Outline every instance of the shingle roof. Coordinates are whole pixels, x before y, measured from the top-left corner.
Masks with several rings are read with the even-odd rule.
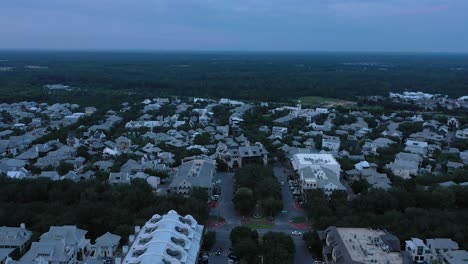
[[[121,238],[120,236],[108,232],[103,235],[97,238],[96,241],[96,246],[112,246],[110,247],[116,246],[118,245]]]

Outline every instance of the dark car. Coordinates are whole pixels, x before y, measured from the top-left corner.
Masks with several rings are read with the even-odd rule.
[[[228,253],[228,258],[235,261],[239,260],[239,257],[236,256],[231,253],[229,255]]]

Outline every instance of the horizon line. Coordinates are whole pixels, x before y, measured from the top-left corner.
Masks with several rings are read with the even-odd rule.
[[[295,53],[299,54],[310,53],[344,53],[367,54],[374,54],[378,53],[389,54],[463,54],[468,55],[468,51],[413,51],[409,50],[405,51],[389,50],[285,50],[250,50],[220,49],[111,49],[98,48],[94,49],[82,48],[60,48],[56,49],[50,48],[0,48],[0,52],[74,52],[91,52],[114,53],[289,53],[293,54]]]

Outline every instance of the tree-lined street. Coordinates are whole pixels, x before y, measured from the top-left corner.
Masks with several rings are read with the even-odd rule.
[[[216,175],[216,180],[220,180],[221,193],[217,207],[211,210],[211,215],[216,216],[222,216],[225,220],[225,224],[217,227],[209,227],[208,230],[216,232],[216,242],[210,254],[209,263],[224,264],[228,262],[229,247],[231,248],[230,234],[232,229],[238,226],[242,225],[242,219],[237,212],[232,201],[234,196],[234,173],[220,173]],[[271,228],[265,229],[256,229],[260,237],[269,232],[281,232],[290,235],[294,231],[299,231],[302,233],[308,230],[301,230],[295,227],[290,223],[290,219],[297,217],[303,217],[304,213],[301,209],[295,206],[295,201],[287,181],[287,173],[291,173],[283,165],[276,164],[273,168],[278,181],[286,183],[281,188],[283,206],[283,210],[274,219],[274,224]],[[309,253],[307,247],[302,239],[302,235],[292,235],[295,246],[295,254],[294,263],[313,263],[313,258]],[[221,248],[221,255],[218,256],[214,253]]]

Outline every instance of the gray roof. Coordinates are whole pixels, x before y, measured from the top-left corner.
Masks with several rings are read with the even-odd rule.
[[[423,159],[420,155],[411,153],[401,152],[397,154],[396,155],[395,160],[403,160],[407,161],[418,162],[418,163],[422,161]]]
[[[439,183],[440,186],[445,187],[450,187],[458,185],[454,182],[452,181],[447,181],[445,182]]]
[[[273,121],[273,122],[278,123],[285,123],[289,122],[297,117],[293,116],[295,115],[288,114],[288,115],[281,117]]]
[[[85,235],[86,235],[87,231],[80,229],[75,226],[71,226],[65,225],[67,226],[51,226],[48,232],[42,234],[40,238],[40,242],[55,241],[59,239],[64,241],[66,245],[74,245],[78,244],[80,240],[84,239]]]
[[[336,257],[336,262],[334,263],[341,264],[360,264],[361,262],[354,261],[349,253],[343,240],[335,226],[331,226],[324,230],[319,232],[320,239],[325,240],[328,234],[328,240],[335,251]],[[389,252],[401,252],[399,240],[397,237],[391,234],[384,230],[385,234],[380,236],[380,237],[385,244],[389,247]],[[323,250],[330,251],[331,247],[325,246]],[[403,264],[409,264],[407,259],[403,258]]]
[[[382,138],[378,138],[373,141],[372,140],[372,145],[373,144],[378,147],[382,147],[387,146],[391,144],[395,143],[395,142],[387,138],[386,138],[380,137]]]
[[[243,146],[239,147],[239,153],[241,157],[257,157],[268,154],[268,153],[264,147],[262,146],[264,145],[260,145],[254,144],[256,145],[247,146]]]
[[[1,227],[0,228],[0,247],[5,246],[12,246],[17,247],[22,246],[31,238],[32,232],[26,229],[25,229],[18,227],[9,227],[3,226]]]
[[[444,263],[453,264],[467,264],[468,262],[468,251],[464,250],[456,250],[454,251],[442,252],[442,254],[446,262]]]
[[[211,188],[213,184],[212,181],[212,177],[216,170],[216,163],[214,160],[204,157],[200,157],[186,162],[181,165],[178,169],[176,174],[170,186],[171,187],[175,187],[179,185],[184,181],[188,182],[194,187]]]
[[[33,242],[30,249],[19,261],[32,261],[36,260],[39,256],[44,259],[51,262],[61,262],[68,263],[69,258],[66,254],[66,246],[63,240],[55,240],[51,241],[47,241]]]
[[[4,261],[7,257],[9,257],[11,253],[16,249],[12,248],[0,248],[0,263]]]
[[[119,242],[121,238],[120,236],[108,232],[103,235],[97,238],[95,242],[96,242],[95,245],[98,246],[106,246],[111,247],[118,246]]]
[[[426,243],[429,248],[434,249],[446,249],[455,250],[459,249],[459,247],[458,243],[449,238],[434,238],[432,239],[426,239]]]
[[[341,182],[340,182],[338,177],[335,172],[327,168],[321,166],[322,171],[324,172],[326,176],[325,178],[317,177],[315,175],[312,168],[308,166],[299,170],[303,173],[304,178],[312,178],[316,179],[318,188],[323,189],[330,183],[336,185],[338,190],[346,190],[346,189]]]
[[[57,180],[61,177],[60,176],[56,171],[42,171],[40,175],[39,176],[39,177],[44,178],[46,178],[52,180]]]
[[[450,168],[455,168],[455,169],[463,167],[464,165],[463,163],[448,161],[447,163],[447,167]]]
[[[108,181],[111,183],[129,183],[130,181],[130,177],[129,179],[128,173],[120,172],[116,173],[110,173]]]

